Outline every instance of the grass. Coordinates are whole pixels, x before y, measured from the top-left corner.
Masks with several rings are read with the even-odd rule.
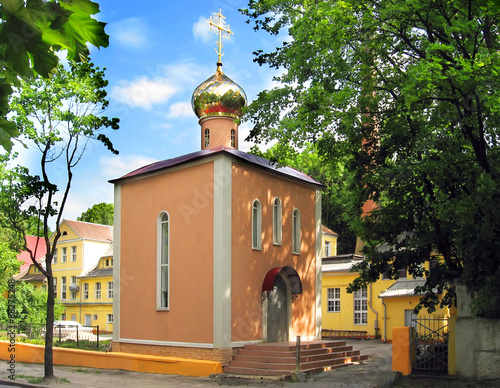
[[[77,369],[74,371],[84,373],[91,373],[89,372],[93,373],[98,374],[102,373],[101,370],[98,370],[90,371],[87,369]]]
[[[76,340],[71,340],[61,341],[60,346],[58,339],[54,337],[53,346],[56,347],[67,348],[71,348],[85,350],[90,350],[104,352],[108,352],[111,340],[99,340],[99,347],[96,348],[96,341],[80,340],[78,346]],[[45,343],[44,339],[30,339],[23,337],[15,337],[18,342],[34,344],[40,345],[44,345]],[[7,341],[10,339],[5,335],[0,335],[0,340]]]

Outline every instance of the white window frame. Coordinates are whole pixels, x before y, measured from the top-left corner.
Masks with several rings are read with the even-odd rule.
[[[330,257],[331,255],[331,242],[329,241],[325,241],[325,253],[324,251],[325,257]]]
[[[296,208],[295,208],[292,213],[292,253],[295,254],[300,254],[301,252],[301,217],[300,210]]]
[[[113,324],[113,314],[107,314],[107,323],[109,324]]]
[[[364,287],[354,292],[354,325],[367,325],[368,323],[367,314],[368,316],[367,299],[367,289],[368,288]]]
[[[210,143],[210,129],[206,128],[205,127],[204,134],[204,148],[205,148],[209,147]]]
[[[77,291],[70,290],[70,299],[74,300],[76,297]],[[76,276],[71,276],[71,282],[70,286],[75,285],[76,285]]]
[[[341,304],[340,295],[340,288],[327,288],[327,312],[340,312],[340,302]]]
[[[53,284],[54,298],[57,298],[57,278],[55,277],[53,277]]]
[[[257,198],[252,203],[252,228],[251,232],[252,244],[252,249],[257,250],[262,250],[262,207],[261,203]]]
[[[158,311],[169,311],[170,307],[170,234],[170,228],[171,222],[170,215],[165,211],[161,211],[157,218],[157,258],[156,307]]]
[[[56,248],[55,247],[53,255],[52,264],[57,264],[58,257],[57,252],[58,254],[58,249]]]
[[[107,298],[109,299],[113,299],[113,283],[112,281],[108,281],[107,286]]]
[[[64,247],[62,248],[61,249],[61,263],[66,263],[67,261],[67,249],[68,248]]]
[[[231,147],[235,148],[236,146],[236,133],[235,129],[231,129],[230,133],[231,137]]]
[[[71,262],[76,262],[77,254],[77,248],[76,246],[72,246],[71,249]]]
[[[275,197],[273,203],[273,244],[281,246],[282,244],[282,205],[281,200],[277,197]]]
[[[95,285],[95,299],[101,299],[101,282],[96,282]]]
[[[63,276],[61,278],[61,299],[63,300],[67,299],[67,285],[66,278],[67,277]]]
[[[85,300],[89,299],[89,283],[84,283],[83,286],[83,293],[82,298]]]

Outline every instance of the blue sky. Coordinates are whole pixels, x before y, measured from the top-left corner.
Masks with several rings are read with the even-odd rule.
[[[99,0],[101,12],[96,18],[107,23],[106,31],[110,36],[109,48],[99,50],[92,48],[92,60],[97,66],[106,68],[106,77],[109,81],[108,91],[110,106],[106,113],[110,117],[120,117],[120,130],[107,133],[120,154],[115,157],[99,143],[92,144],[75,170],[75,178],[64,214],[65,219],[75,219],[84,211],[96,203],[113,201],[113,187],[107,180],[117,178],[143,165],[200,150],[200,128],[190,104],[192,93],[197,86],[215,72],[217,59],[216,48],[217,35],[211,31],[207,19],[220,9],[234,34],[228,39],[224,39],[223,72],[244,88],[250,102],[262,90],[272,87],[272,71],[253,62],[253,52],[259,49],[270,50],[281,44],[279,40],[262,31],[254,32],[252,24],[245,24],[246,18],[237,9],[247,7],[247,0],[186,0],[182,1],[162,0]],[[242,123],[239,133],[240,149],[246,151],[251,147],[243,141],[251,128],[248,123]],[[34,166],[40,156],[33,150],[21,156],[21,163]]]

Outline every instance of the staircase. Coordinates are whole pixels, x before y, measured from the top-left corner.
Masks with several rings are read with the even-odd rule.
[[[295,342],[277,342],[273,343],[250,345],[245,345],[244,348],[240,349],[228,366],[224,367],[224,373],[243,375],[272,376],[277,376],[290,375],[292,371],[296,369],[296,347]],[[300,371],[304,373],[313,373],[320,372],[343,366],[349,365],[355,362],[366,360],[367,356],[360,355],[359,351],[355,350],[350,346],[346,345],[345,341],[321,341],[309,341],[301,343],[300,360]]]

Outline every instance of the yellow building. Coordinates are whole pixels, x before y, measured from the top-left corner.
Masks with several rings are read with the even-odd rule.
[[[397,281],[384,276],[378,281],[352,294],[347,293],[346,288],[358,276],[358,272],[351,272],[353,266],[363,260],[363,256],[350,254],[323,258],[322,271],[322,328],[324,334],[335,336],[361,337],[380,338],[385,341],[392,341],[392,329],[396,327],[411,326],[415,324],[412,320],[414,307],[419,303],[420,296],[415,294],[415,288],[426,283],[424,278],[415,279],[407,277],[406,271],[400,271],[400,277]],[[449,316],[449,312],[447,308],[438,310],[431,316]],[[421,315],[428,315],[427,311],[421,310]]]
[[[28,262],[28,266],[23,269],[19,274],[12,276],[16,280],[26,281],[34,285],[35,288],[46,288],[46,278],[34,264],[30,264],[30,266]],[[44,257],[37,261],[45,268],[45,257]]]
[[[100,332],[112,332],[113,328],[113,265],[112,230],[111,226],[95,224],[77,221],[63,220],[60,226],[61,236],[58,242],[52,262],[52,268],[54,279],[54,295],[65,308],[64,312],[61,317],[55,317],[56,319],[77,321],[85,326],[94,326],[99,325]],[[29,282],[38,287],[46,284],[44,277],[33,264],[17,275],[16,279]]]

